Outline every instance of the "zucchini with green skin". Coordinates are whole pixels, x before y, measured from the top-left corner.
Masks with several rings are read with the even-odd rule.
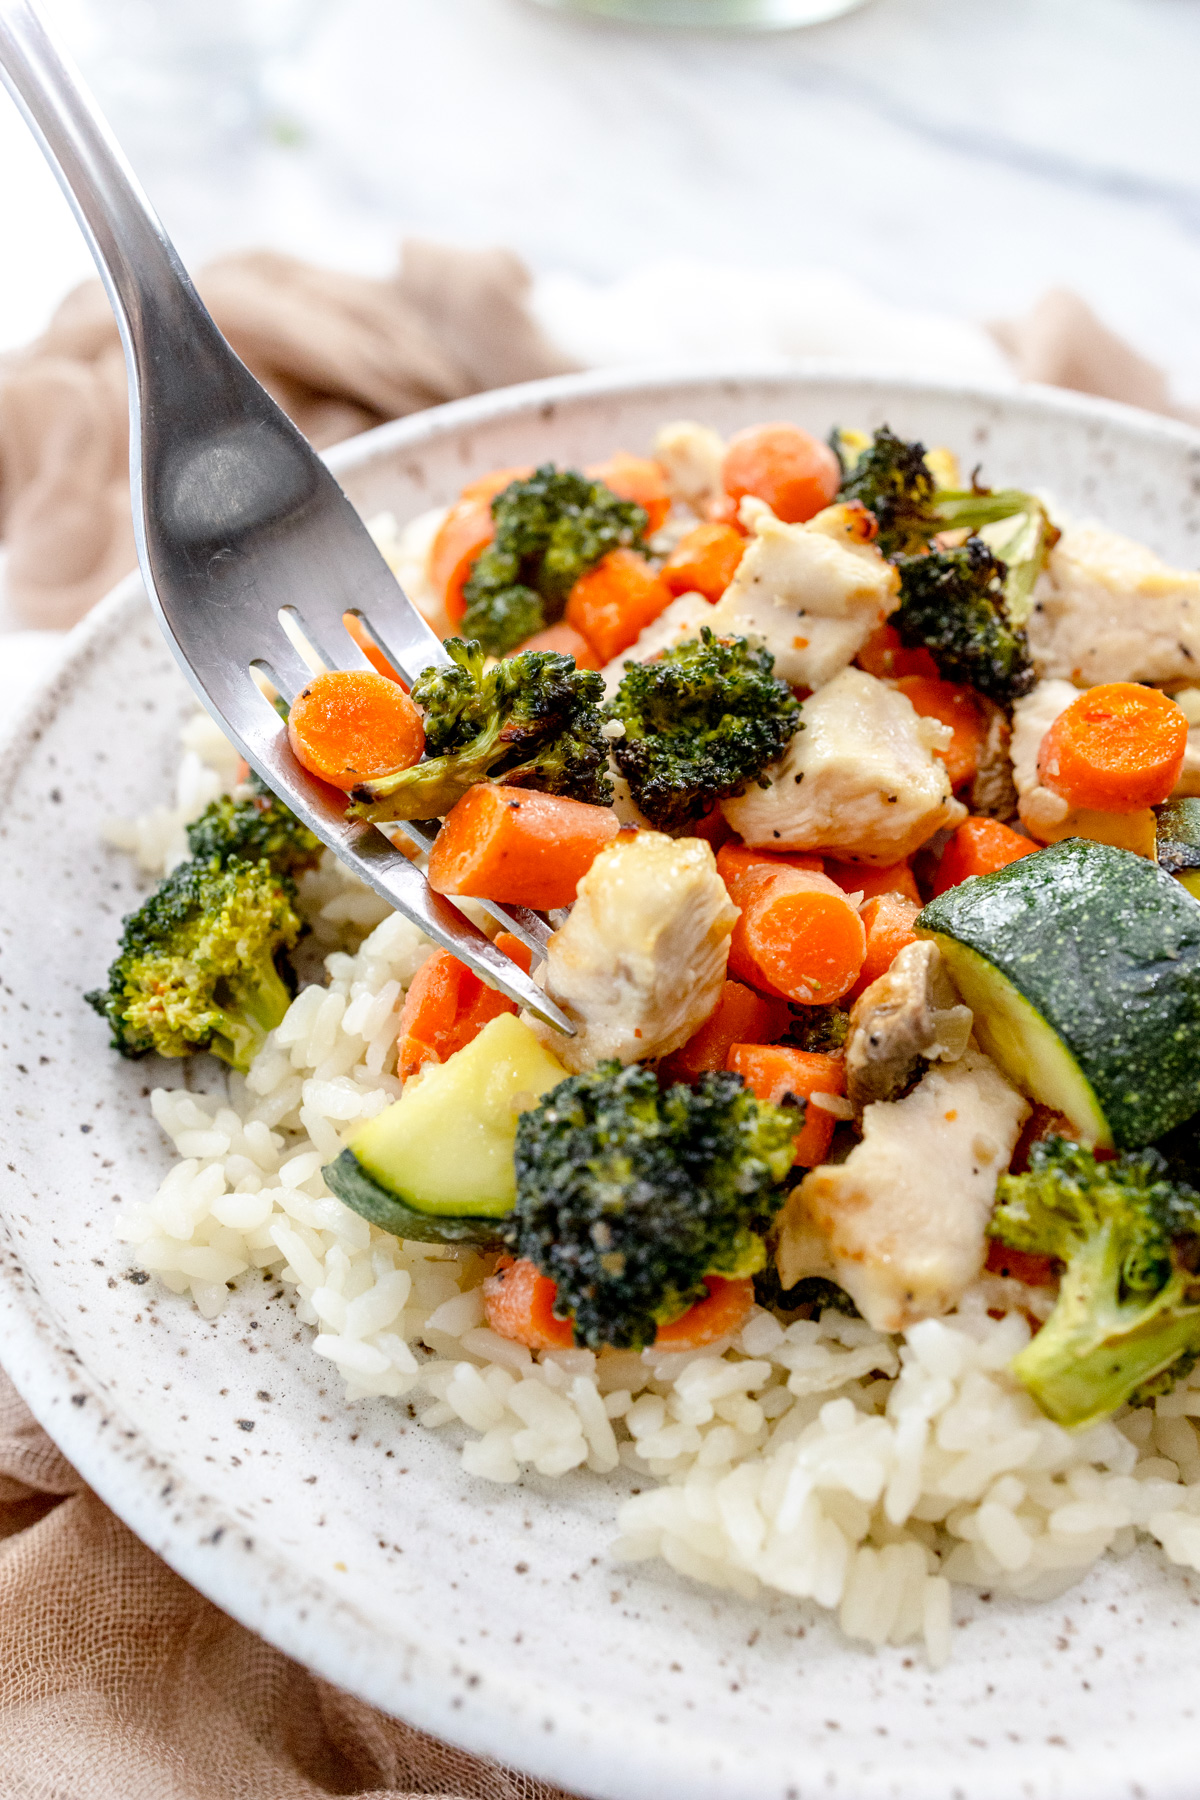
[[[1160,867],[1177,878],[1195,899],[1200,899],[1200,798],[1190,796],[1171,800],[1156,809],[1157,825],[1157,859]]]
[[[983,1048],[1030,1097],[1068,1116],[1085,1143],[1132,1148],[1151,1142],[1200,1110],[1200,911],[1179,884],[1148,859],[1096,842],[1073,838],[948,890],[925,907],[914,923],[919,934],[937,942],[950,976],[975,1016],[975,1034]]]
[[[418,1241],[484,1244],[499,1242],[497,1223],[513,1209],[516,1197],[514,1150],[519,1113],[566,1078],[567,1072],[518,1018],[507,1013],[489,1022],[472,1042],[439,1065],[429,1065],[407,1083],[399,1099],[355,1130],[348,1147],[323,1172],[327,1186],[352,1209],[394,1235]]]

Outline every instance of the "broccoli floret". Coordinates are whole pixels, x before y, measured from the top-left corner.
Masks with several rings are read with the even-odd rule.
[[[604,806],[613,799],[597,702],[603,697],[603,682],[598,672],[577,670],[571,656],[550,652],[525,652],[502,662],[484,674],[484,652],[478,643],[449,638],[445,643],[454,667],[426,669],[413,686],[412,696],[424,713],[426,759],[411,767],[353,788],[349,812],[376,821],[442,818],[472,785],[486,779],[561,795]]]
[[[1028,692],[1036,680],[1024,629],[1013,626],[1007,616],[1003,591],[1007,568],[979,537],[971,537],[959,548],[895,558],[900,573],[901,603],[890,621],[907,647],[925,647],[931,652],[942,677],[952,682],[969,683],[1001,706]]]
[[[650,663],[628,663],[621,684],[604,716],[623,725],[625,734],[612,742],[612,752],[639,808],[660,830],[678,831],[701,818],[719,800],[742,792],[782,751],[799,726],[800,708],[789,686],[773,675],[773,656],[763,648],[750,648],[744,638],[718,639],[708,627],[701,628],[700,638],[683,644]]]
[[[467,610],[462,621],[464,635],[478,639],[488,653],[501,656],[560,617],[574,582],[614,547],[641,545],[649,519],[641,505],[618,498],[604,483],[546,463],[525,479],[514,481],[490,502],[496,530],[492,543],[478,556],[463,592]]]
[[[832,1310],[852,1318],[860,1318],[861,1314],[848,1293],[836,1283],[824,1277],[814,1276],[803,1277],[787,1290],[782,1287],[774,1259],[765,1268],[754,1276],[755,1299],[760,1306],[776,1311],[791,1312],[808,1309],[811,1317]]]
[[[1200,1192],[1170,1178],[1166,1161],[1153,1147],[1122,1153],[1112,1161],[1098,1162],[1091,1151],[1057,1136],[1034,1143],[1027,1173],[1001,1177],[990,1234],[1013,1249],[1056,1257],[1065,1264],[1058,1300],[1049,1319],[1011,1367],[1048,1417],[1069,1428],[1101,1420],[1122,1404],[1167,1391],[1200,1357],[1200,1280],[1194,1272],[1200,1245]]]
[[[292,999],[283,954],[298,940],[303,924],[293,904],[294,886],[288,877],[274,873],[267,862],[232,859],[224,866],[215,858],[207,862],[192,860],[178,867],[125,922],[118,955],[109,971],[107,988],[84,996],[111,1025],[113,1046],[129,1058],[155,1051],[174,1058],[206,1049],[244,1072],[269,1031],[280,1023]]]
[[[658,1328],[703,1296],[704,1275],[750,1275],[766,1265],[763,1237],[780,1205],[804,1109],[760,1103],[735,1074],[707,1074],[694,1087],[681,1083],[661,1091],[653,1070],[612,1062],[562,1082],[519,1118],[515,1152],[517,1203],[506,1230],[509,1246],[557,1283],[559,1315],[573,1317],[576,1342],[597,1350],[605,1345],[638,1349],[652,1342]]]
[[[808,1052],[828,1053],[843,1050],[849,1031],[850,1011],[833,1004],[811,1007],[794,1005],[790,1008],[791,1021],[783,1039],[787,1044]]]
[[[281,800],[265,789],[240,802],[227,795],[214,800],[186,830],[192,857],[209,863],[215,859],[222,867],[232,859],[268,862],[277,873],[294,877],[315,865],[321,856],[322,843]]]

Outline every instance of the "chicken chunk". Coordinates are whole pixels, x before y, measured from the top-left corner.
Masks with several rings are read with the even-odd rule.
[[[1069,816],[1070,809],[1066,799],[1039,783],[1038,758],[1041,742],[1053,722],[1078,696],[1079,690],[1068,681],[1061,679],[1044,679],[1028,694],[1015,703],[1012,722],[1011,752],[1020,819],[1030,833],[1044,843],[1057,836]]]
[[[632,839],[617,840],[602,851],[579,884],[577,900],[566,922],[548,941],[546,988],[578,1028],[574,1039],[553,1034],[553,1051],[574,1072],[613,1057],[625,1063],[662,1056],[682,1046],[713,1011],[725,981],[730,935],[738,915],[718,874],[710,845],[695,838],[676,840],[645,830]]]
[[[846,668],[804,704],[801,727],[781,760],[765,773],[765,786],[751,785],[744,794],[722,803],[727,823],[751,846],[780,850],[821,849],[846,859],[884,867],[907,857],[940,828],[957,824],[967,811],[954,797],[945,767],[932,752],[949,745],[951,729],[937,720],[919,717],[904,694],[856,668]]]
[[[790,1197],[783,1216],[778,1255],[780,1278],[786,1288],[809,1274],[831,1272],[875,1330],[896,1331],[951,1310],[984,1266],[987,1228],[998,1179],[1010,1162],[1029,1105],[982,1053],[971,1046],[957,1063],[931,1066],[915,1089],[903,1099],[869,1105],[863,1117],[863,1138],[843,1164],[813,1168]]]
[[[940,953],[933,943],[925,939],[902,947],[887,972],[870,985],[854,1004],[850,1018],[845,1060],[847,1095],[857,1116],[870,1104],[894,1099],[901,1094],[918,1072],[922,1060],[954,1062],[964,1054],[973,1024],[972,1011],[961,1003],[942,966]]]
[[[827,509],[805,525],[792,525],[760,512],[754,521],[754,535],[727,590],[713,610],[712,627],[720,635],[741,635],[766,646],[775,658],[775,673],[793,685],[818,689],[849,664],[870,635],[899,604],[898,573],[880,554],[873,543],[873,522],[861,507],[841,504]]]
[[[726,448],[725,442],[715,430],[692,421],[675,421],[660,428],[654,443],[654,456],[664,469],[673,499],[697,509],[721,491],[721,477]]]
[[[711,624],[714,607],[701,594],[693,592],[680,595],[655,619],[644,629],[635,642],[606,665],[602,671],[606,697],[610,698],[616,693],[628,662],[645,662],[698,636],[702,625]]]
[[[1028,627],[1029,646],[1040,675],[1066,679],[1082,687],[1115,681],[1170,682],[1200,676],[1200,574],[1172,568],[1146,547],[1096,524],[1068,527],[1050,554],[1046,569],[1039,582]]]

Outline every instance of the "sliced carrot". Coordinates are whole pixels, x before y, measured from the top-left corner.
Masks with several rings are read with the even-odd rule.
[[[997,820],[984,816],[973,816],[962,822],[945,846],[934,882],[935,896],[971,877],[989,874],[1036,851],[1040,846]]]
[[[670,511],[671,495],[665,472],[657,461],[619,451],[605,462],[589,466],[585,472],[589,479],[601,481],[621,499],[635,502],[645,510],[648,518],[647,531],[651,534],[660,528]]]
[[[510,999],[491,988],[448,951],[438,950],[421,966],[410,985],[401,1009],[397,1039],[397,1075],[404,1082],[428,1062],[442,1063],[473,1040],[490,1020],[505,1013],[515,1013],[519,1010]]]
[[[697,591],[712,603],[718,601],[733,578],[747,546],[747,539],[730,525],[706,523],[695,527],[681,538],[662,566],[661,577],[675,595]]]
[[[857,911],[840,887],[816,870],[791,867],[766,859],[755,867],[728,856],[729,845],[718,855],[718,864],[732,899],[741,910],[730,940],[729,967],[731,975],[768,993],[809,1005],[827,1004],[841,997],[855,983],[865,954],[866,938]]]
[[[709,1293],[677,1319],[657,1329],[654,1348],[672,1351],[684,1351],[698,1349],[736,1332],[746,1320],[754,1302],[753,1280],[709,1274],[703,1278]]]
[[[429,882],[436,891],[543,909],[568,906],[574,902],[578,883],[602,849],[617,836],[620,824],[612,810],[533,790],[483,782],[471,787],[449,812],[430,854]]]
[[[573,585],[564,611],[567,621],[588,640],[605,665],[634,643],[642,631],[672,602],[672,593],[646,558],[631,549],[622,547],[609,552]]]
[[[945,765],[953,788],[957,789],[975,776],[987,729],[982,710],[970,687],[919,675],[906,675],[896,681],[896,687],[907,697],[919,716],[934,718],[951,727],[954,735],[949,748],[933,752]]]
[[[709,843],[715,853],[727,842],[733,834],[724,817],[719,805],[714,805],[697,821],[690,826],[689,835],[695,836]]]
[[[722,486],[735,501],[749,494],[765,502],[779,519],[792,523],[807,521],[833,502],[841,482],[841,467],[835,454],[826,443],[790,423],[772,423],[743,430],[731,438],[722,471]]]
[[[790,1014],[785,1002],[765,997],[739,982],[726,980],[713,1012],[681,1048],[663,1060],[658,1067],[659,1078],[667,1083],[696,1081],[704,1072],[726,1069],[728,1053],[734,1044],[767,1044],[782,1036],[789,1022]]]
[[[553,1310],[557,1297],[557,1287],[552,1278],[542,1275],[531,1261],[501,1258],[494,1273],[483,1282],[485,1319],[493,1331],[534,1351],[571,1348],[575,1344],[572,1320],[556,1318]]]
[[[834,1114],[811,1102],[814,1094],[840,1096],[845,1093],[845,1060],[821,1053],[807,1052],[787,1046],[767,1046],[750,1043],[736,1043],[728,1053],[726,1068],[742,1077],[747,1087],[761,1100],[781,1105],[789,1094],[807,1102],[804,1123],[796,1142],[795,1164],[813,1168],[827,1156],[836,1121]]]
[[[1052,1286],[1057,1282],[1059,1265],[1053,1257],[1043,1254],[1014,1250],[993,1237],[989,1242],[985,1266],[988,1272],[1018,1280],[1032,1287]]]
[[[859,650],[856,660],[859,667],[880,679],[898,679],[915,675],[937,680],[939,676],[938,667],[930,652],[922,647],[911,649],[905,647],[894,627],[884,622],[874,631]]]
[[[826,858],[824,873],[848,894],[860,892],[865,900],[889,893],[901,894],[919,904],[921,897],[911,867],[906,861],[880,868],[838,861]]]
[[[507,654],[511,656],[526,652],[555,652],[572,656],[578,669],[597,670],[602,667],[599,657],[585,638],[569,624],[560,622],[528,638]]]
[[[401,685],[372,670],[332,670],[313,677],[297,696],[289,711],[287,729],[292,750],[305,769],[334,786],[348,791],[362,781],[410,767],[420,759],[424,745],[424,727],[418,710]]]
[[[744,905],[748,894],[773,872],[783,868],[820,873],[826,872],[824,862],[820,854],[800,851],[775,853],[747,847],[737,838],[722,845],[717,852],[717,869],[735,905]]]
[[[505,931],[500,931],[493,940],[495,947],[499,949],[527,974],[531,973],[533,954],[529,947],[513,934]]]
[[[1129,813],[1165,802],[1178,780],[1187,747],[1189,721],[1176,702],[1158,690],[1128,681],[1096,686],[1082,694],[1055,719],[1044,737],[1038,754],[1039,780],[1077,808]]]
[[[457,626],[467,609],[462,590],[478,557],[494,537],[494,523],[488,498],[463,499],[450,509],[435,537],[429,553],[428,570],[431,585],[442,600],[450,623]]]
[[[463,487],[460,494],[460,501],[482,501],[488,503],[515,481],[524,480],[534,473],[532,464],[495,470],[474,480]]]
[[[847,996],[850,1001],[856,1000],[874,981],[887,972],[899,951],[917,938],[912,924],[920,910],[920,901],[913,901],[901,894],[887,893],[866,901],[861,910],[860,917],[866,933],[866,952],[859,975]]]

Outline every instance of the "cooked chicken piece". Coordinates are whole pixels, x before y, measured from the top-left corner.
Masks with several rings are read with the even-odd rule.
[[[624,1063],[665,1055],[683,1045],[715,1008],[725,978],[730,934],[738,915],[717,872],[711,846],[697,838],[674,840],[656,832],[643,830],[634,839],[618,840],[603,850],[579,884],[577,900],[565,924],[549,939],[546,989],[578,1027],[574,1039],[551,1033],[555,1054],[575,1072],[612,1057]]]
[[[716,431],[692,421],[677,421],[664,426],[658,433],[654,443],[654,455],[664,469],[673,498],[696,509],[720,491],[722,467],[727,445]]]
[[[1013,711],[1011,747],[1014,780],[1018,796],[1019,816],[1026,829],[1043,843],[1058,835],[1071,812],[1067,801],[1040,783],[1038,776],[1038,755],[1042,739],[1052,723],[1078,696],[1079,690],[1065,679],[1042,680],[1028,695],[1016,701]]]
[[[644,629],[635,642],[606,665],[602,672],[606,697],[612,698],[618,688],[628,662],[645,662],[665,651],[698,636],[701,625],[711,624],[714,607],[701,594],[692,592],[679,596],[654,620]]]
[[[951,729],[936,720],[919,717],[904,694],[856,668],[847,668],[803,704],[802,724],[782,759],[763,775],[767,786],[751,785],[745,794],[722,803],[727,822],[750,846],[774,849],[822,849],[844,858],[884,867],[905,858],[941,828],[959,823],[967,810],[954,799],[945,767],[932,752],[949,744]]]
[[[997,1178],[1008,1166],[1029,1106],[987,1057],[971,1046],[957,1063],[931,1066],[917,1087],[901,1100],[870,1105],[863,1117],[863,1138],[843,1164],[815,1167],[791,1195],[784,1212],[777,1256],[780,1278],[786,1288],[810,1273],[832,1272],[873,1328],[891,1332],[951,1310],[984,1266],[985,1228],[993,1207]]]
[[[1028,628],[1030,651],[1042,676],[1069,679],[1080,688],[1113,681],[1170,682],[1200,676],[1200,574],[1174,569],[1141,544],[1095,524],[1067,527],[1052,552],[1038,586]]]
[[[965,1052],[973,1023],[972,1011],[960,1002],[946,974],[936,945],[926,939],[906,945],[897,955],[888,971],[866,989],[852,1007],[845,1056],[847,1094],[857,1116],[870,1104],[893,1100],[905,1090],[918,1072],[922,1060],[956,1062]]]
[[[986,815],[1008,824],[1018,816],[1018,794],[1014,783],[1010,726],[1004,710],[977,694],[976,702],[986,710],[987,725],[985,739],[979,750],[976,773],[972,780],[968,797],[969,811],[974,815]]]
[[[899,604],[898,574],[874,547],[874,523],[861,507],[841,504],[827,509],[805,525],[785,524],[770,514],[756,516],[753,536],[730,585],[713,610],[712,627],[721,635],[742,635],[765,645],[774,654],[776,674],[794,685],[819,689],[849,663],[870,635]]]
[[[1181,774],[1173,791],[1173,797],[1200,796],[1200,688],[1189,688],[1175,693],[1174,698],[1184,711],[1189,723],[1188,742]]]

